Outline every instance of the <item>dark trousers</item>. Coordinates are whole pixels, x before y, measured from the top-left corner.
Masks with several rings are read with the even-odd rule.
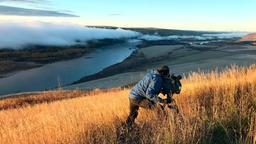
[[[138,115],[139,106],[140,107],[147,109],[154,109],[156,108],[156,104],[153,102],[147,99],[138,100],[129,98],[130,104],[130,112],[128,117],[126,121],[126,123],[128,127],[132,126],[132,124],[133,124],[135,120]],[[163,111],[163,109],[160,110]]]

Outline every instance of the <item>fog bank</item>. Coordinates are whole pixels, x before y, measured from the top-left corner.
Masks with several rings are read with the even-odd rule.
[[[167,36],[151,35],[142,35],[139,39],[151,41],[166,40],[184,40],[188,39],[199,40],[205,40],[222,39],[226,39],[239,38],[245,36],[250,33],[244,32],[226,32],[224,33],[212,33],[210,34],[206,33],[199,36],[189,35],[173,35]]]
[[[67,46],[76,44],[80,41],[84,42],[84,43],[91,40],[110,39],[131,38],[140,35],[138,32],[128,30],[118,29],[109,29],[85,27],[77,25],[56,24],[36,22],[37,23],[11,23],[5,22],[7,23],[0,23],[0,49],[4,48],[19,49],[27,45],[46,45],[63,46]]]

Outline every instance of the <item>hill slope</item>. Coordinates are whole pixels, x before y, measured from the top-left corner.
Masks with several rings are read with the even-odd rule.
[[[233,67],[223,72],[218,73],[214,71],[210,73],[194,73],[182,81],[183,87],[181,94],[174,97],[178,103],[183,119],[178,115],[172,111],[168,111],[169,115],[167,121],[160,121],[153,111],[141,109],[137,120],[136,121],[137,125],[133,131],[129,133],[122,129],[122,122],[126,119],[128,112],[128,100],[127,96],[130,90],[129,88],[124,88],[104,90],[96,90],[89,92],[66,92],[59,91],[21,97],[11,98],[7,98],[0,100],[0,105],[6,104],[6,110],[0,110],[0,143],[76,143],[170,143],[237,143],[239,144],[252,143],[256,136],[255,132],[256,124],[256,66],[252,66],[248,68],[239,68]],[[62,93],[68,93],[65,98]],[[24,101],[19,101],[22,97]],[[20,107],[13,106],[18,104]],[[123,132],[121,136],[119,132]],[[44,99],[47,96],[48,100]],[[34,101],[31,102],[32,97]]]

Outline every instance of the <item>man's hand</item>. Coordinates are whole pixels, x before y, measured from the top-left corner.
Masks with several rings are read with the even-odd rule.
[[[158,101],[158,102],[163,104],[164,103],[168,103],[166,104],[172,103],[173,100],[171,99],[173,98],[167,97],[167,99],[163,99],[159,97],[157,97]]]
[[[166,103],[170,104],[168,103],[172,103],[172,101],[173,101],[171,97],[167,97],[166,102]]]
[[[164,103],[165,102],[162,98],[158,97],[157,96],[158,100],[159,103]]]

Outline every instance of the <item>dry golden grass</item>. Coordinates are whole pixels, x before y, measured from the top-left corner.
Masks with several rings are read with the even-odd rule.
[[[15,96],[16,95],[8,97],[0,98],[0,110],[5,110],[10,109],[23,107],[36,104],[43,103],[47,102],[47,103],[60,100],[73,98],[78,97],[80,97],[82,93],[83,92],[75,90],[71,91],[65,91],[61,89],[59,89],[55,91],[47,91],[39,93],[31,94],[23,94]],[[87,95],[91,94],[88,91]]]
[[[102,90],[96,90],[89,92],[74,91],[72,92],[53,92],[54,98],[52,101],[49,95],[44,94],[33,96],[26,96],[34,99],[36,103],[23,105],[18,99],[23,99],[20,97],[12,101],[9,99],[4,99],[0,101],[0,107],[3,103],[8,106],[0,112],[0,143],[25,144],[44,143],[48,144],[55,143],[136,143],[222,143],[238,144],[252,143],[255,138],[256,122],[255,109],[256,111],[256,66],[252,66],[248,68],[239,68],[233,67],[223,72],[199,73],[193,73],[182,81],[183,85],[182,93],[175,98],[180,108],[183,119],[173,112],[169,111],[168,121],[160,121],[153,111],[140,109],[137,121],[137,125],[132,132],[128,133],[122,129],[122,122],[126,119],[129,110],[128,100],[129,88]],[[46,97],[50,99],[43,101]],[[20,107],[15,107],[16,103]],[[37,97],[39,102],[36,101]]]

